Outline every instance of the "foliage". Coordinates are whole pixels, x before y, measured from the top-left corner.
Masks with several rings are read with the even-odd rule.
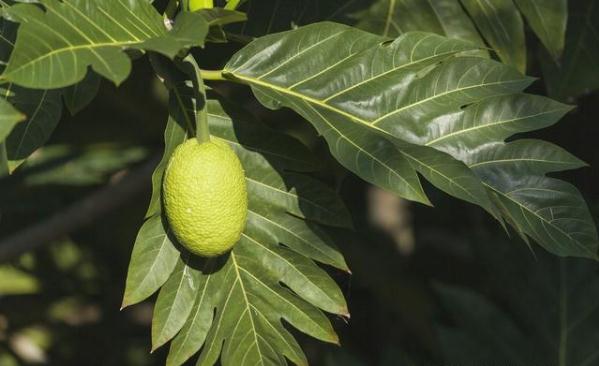
[[[529,238],[556,256],[596,259],[599,242],[595,223],[580,192],[573,186],[548,174],[584,167],[585,163],[555,144],[521,135],[552,126],[574,107],[525,90],[536,80],[523,73],[538,61],[542,66],[550,96],[568,101],[596,88],[594,26],[595,0],[569,6],[565,0],[437,1],[252,1],[205,2],[199,11],[187,12],[188,2],[57,0],[2,2],[0,53],[1,60],[0,143],[2,174],[25,175],[58,159],[73,160],[71,170],[33,174],[26,186],[61,184],[84,187],[105,181],[107,174],[144,158],[146,150],[113,145],[78,151],[75,160],[64,145],[43,148],[64,116],[63,103],[73,115],[87,107],[101,90],[103,78],[118,86],[129,77],[137,60],[150,60],[152,74],[162,82],[168,94],[168,118],[164,131],[164,152],[152,175],[151,200],[131,254],[122,307],[138,304],[158,292],[152,316],[152,351],[170,342],[166,365],[180,365],[199,352],[198,365],[295,364],[308,364],[295,330],[322,341],[338,345],[339,340],[330,318],[349,319],[349,310],[342,290],[334,279],[343,278],[351,271],[338,246],[337,234],[360,229],[329,178],[331,167],[337,163],[363,180],[407,200],[427,205],[440,200],[427,183],[457,199],[480,207],[507,231],[512,230],[532,248]],[[174,238],[163,213],[161,185],[166,164],[176,146],[208,129],[212,136],[231,145],[244,166],[249,197],[249,215],[242,237],[230,253],[215,259],[200,258],[187,252]],[[518,363],[537,362],[523,351],[530,344],[509,316],[471,292],[439,286],[440,298],[452,315],[465,321],[457,334],[445,329],[440,339],[448,351],[483,342],[477,349]],[[550,257],[542,253],[542,264],[520,275],[556,284],[545,272],[560,272],[558,289],[561,317],[539,315],[538,324],[561,321],[581,314],[570,309],[586,306],[584,295],[570,302],[564,286],[575,286],[594,275],[592,262]],[[238,102],[234,83],[250,86],[255,100],[278,116],[285,107],[309,123],[322,137],[329,151],[317,151],[308,139],[264,122]],[[569,361],[571,341],[559,336],[559,352],[543,362]],[[25,292],[37,292],[37,281],[28,280],[22,268],[2,267],[9,275],[25,279]],[[487,316],[508,347],[497,349],[486,337]],[[448,362],[470,361],[474,355],[446,353]],[[224,69],[210,72],[197,65],[212,62]],[[539,41],[526,38],[524,18]],[[518,262],[505,256],[489,264]],[[580,18],[584,19],[566,29],[567,20]],[[528,347],[541,350],[551,347],[536,343]],[[582,334],[580,343],[596,341]]]
[[[443,325],[439,327],[439,335],[448,362],[459,364],[466,362],[486,363],[491,362],[504,362],[515,365],[534,365],[555,364],[594,365],[598,360],[596,345],[599,341],[595,327],[599,315],[597,311],[599,288],[596,263],[579,259],[559,259],[540,252],[537,259],[528,256],[518,255],[518,251],[488,237],[478,249],[480,262],[493,274],[488,282],[498,290],[494,293],[500,297],[501,308],[476,292],[455,286],[439,285],[438,290],[441,303],[451,315],[453,326]]]

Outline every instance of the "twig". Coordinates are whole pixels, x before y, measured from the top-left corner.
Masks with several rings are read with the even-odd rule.
[[[92,223],[98,218],[122,205],[136,196],[148,187],[152,173],[159,160],[157,155],[126,174],[115,174],[108,185],[96,191],[80,201],[73,203],[62,211],[58,212],[46,220],[25,229],[0,241],[0,263],[5,262],[20,255],[61,238],[74,231]]]

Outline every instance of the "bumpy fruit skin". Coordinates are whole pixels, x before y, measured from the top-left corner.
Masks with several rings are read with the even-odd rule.
[[[168,163],[163,181],[163,203],[170,228],[179,242],[192,253],[206,257],[218,256],[230,250],[239,239],[246,223],[248,205],[246,183],[243,168],[236,154],[225,142],[212,138],[210,142],[200,143],[195,139],[190,139],[176,148]]]

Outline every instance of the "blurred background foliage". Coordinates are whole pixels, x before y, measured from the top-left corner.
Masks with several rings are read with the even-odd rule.
[[[341,340],[341,348],[297,335],[313,365],[356,366],[444,364],[599,365],[599,265],[583,259],[559,259],[537,249],[531,251],[519,238],[509,236],[478,208],[449,198],[427,186],[434,208],[407,203],[369,185],[339,167],[312,128],[291,111],[268,112],[253,99],[247,89],[226,83],[214,83],[212,93],[237,104],[274,128],[296,136],[308,144],[331,167],[320,178],[341,192],[354,217],[356,232],[333,232],[353,272],[351,276],[328,269],[344,290],[352,317],[347,325],[342,319],[333,319]],[[0,264],[0,365],[42,364],[57,365],[164,365],[165,349],[149,354],[152,300],[119,312],[131,248],[150,198],[150,179],[111,212],[45,246]],[[45,147],[40,149],[11,176],[0,178],[0,239],[22,231],[75,203],[155,157],[162,148],[168,96],[145,58],[137,59],[133,73],[120,89],[102,81],[95,101],[73,117],[67,111]],[[570,18],[563,57],[557,65],[528,31],[528,74],[541,77],[533,86],[533,92],[550,95],[578,106],[556,126],[533,135],[557,143],[593,166],[561,175],[580,188],[596,218],[599,210],[599,151],[596,146],[599,133],[599,86],[597,26],[599,7],[592,1],[570,1]],[[246,3],[251,22],[234,32],[253,36],[322,18],[374,26],[373,17],[382,2],[357,1],[272,1]],[[205,68],[219,68],[239,45],[213,44],[197,54]]]

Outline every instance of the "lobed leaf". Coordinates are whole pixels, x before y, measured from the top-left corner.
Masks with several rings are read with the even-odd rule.
[[[350,226],[348,213],[336,194],[323,184],[299,171],[316,171],[318,164],[307,148],[294,139],[270,129],[232,107],[210,100],[206,105],[212,136],[227,141],[236,152],[246,170],[250,203],[248,220],[240,241],[227,256],[206,260],[180,260],[176,268],[160,272],[170,278],[152,282],[155,286],[147,286],[142,296],[134,296],[138,300],[147,296],[163,284],[156,305],[153,323],[153,349],[172,340],[166,365],[180,365],[201,349],[198,364],[212,365],[220,358],[222,365],[273,364],[286,364],[286,358],[299,365],[305,365],[307,361],[301,349],[282,321],[316,338],[330,342],[337,342],[337,337],[323,311],[346,316],[348,312],[343,295],[333,280],[313,260],[347,271],[347,265],[332,240],[317,223],[322,222],[340,226]],[[167,146],[163,160],[154,173],[154,192],[149,214],[160,215],[160,188],[164,167],[175,147],[186,139],[186,126],[194,117],[194,95],[182,78],[178,80],[173,68],[153,58],[171,91],[170,117],[166,133]],[[127,287],[132,287],[144,277],[137,273],[137,279],[128,280]],[[132,262],[144,254],[134,248]],[[179,248],[184,259],[188,254],[184,249]],[[157,215],[148,220],[157,220]]]
[[[14,49],[7,66],[2,75],[2,79],[30,88],[54,89],[71,85],[83,80],[89,66],[97,73],[118,85],[130,74],[131,62],[124,49],[151,50],[162,53],[172,58],[182,48],[201,45],[208,30],[207,22],[200,14],[184,13],[177,20],[172,30],[168,32],[160,15],[149,2],[142,0],[100,2],[89,0],[42,0],[43,9],[34,4],[17,4],[4,10],[7,15],[21,24]]]
[[[580,166],[580,162],[562,150],[546,143],[528,140],[517,144],[505,144],[505,140],[515,134],[539,129],[553,124],[572,108],[547,98],[521,93],[533,80],[510,67],[488,59],[462,55],[478,48],[473,44],[428,33],[405,33],[392,42],[357,29],[334,23],[318,23],[290,31],[259,38],[237,53],[225,67],[224,76],[250,84],[258,99],[268,108],[290,107],[311,122],[326,140],[333,155],[346,167],[366,180],[408,199],[429,203],[417,177],[418,172],[440,189],[456,197],[479,205],[496,217],[511,223],[520,234],[532,237],[548,250],[558,255],[595,257],[599,243],[596,230],[585,203],[575,188],[563,182],[545,177],[549,170],[562,170]],[[544,153],[550,161],[533,161]]]

